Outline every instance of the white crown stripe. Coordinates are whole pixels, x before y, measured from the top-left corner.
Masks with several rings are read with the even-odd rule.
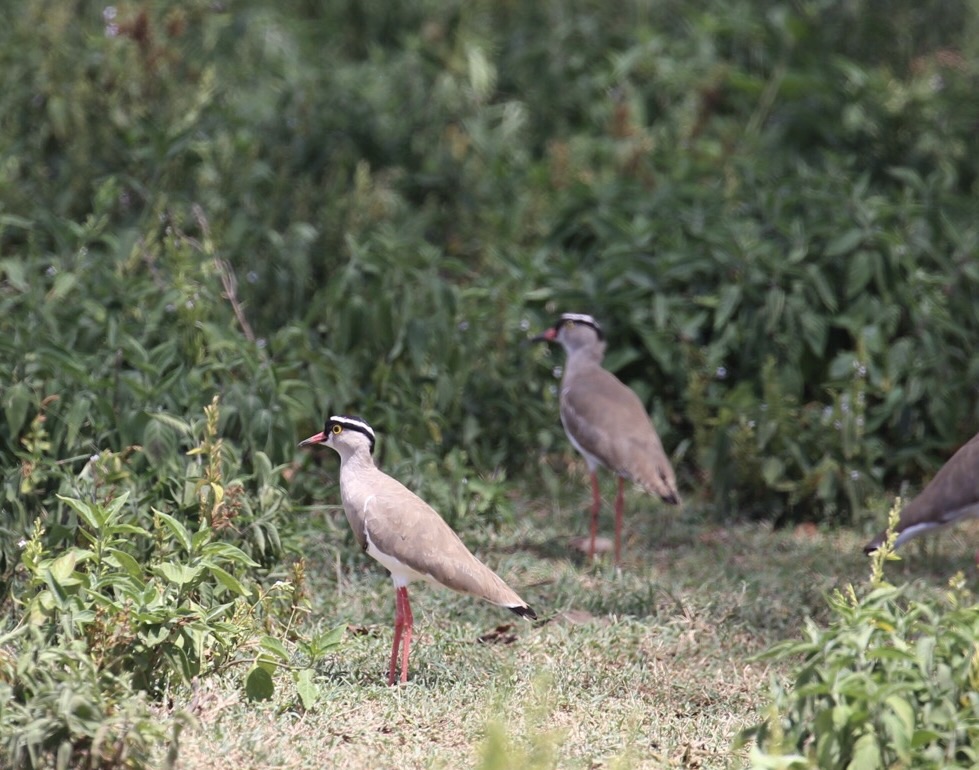
[[[582,323],[592,326],[596,329],[601,330],[601,327],[597,321],[591,316],[587,314],[575,313],[565,313],[560,316],[560,321],[570,321]]]
[[[361,431],[367,434],[374,440],[375,434],[370,425],[363,421],[344,416],[333,415],[328,420],[349,428]]]

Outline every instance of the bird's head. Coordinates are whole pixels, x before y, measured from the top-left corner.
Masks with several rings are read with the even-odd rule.
[[[557,320],[553,326],[532,338],[532,341],[540,341],[557,342],[569,353],[581,348],[601,343],[604,349],[604,334],[598,322],[591,315],[576,313],[564,313]]]
[[[371,455],[375,445],[375,432],[366,421],[359,417],[334,415],[326,421],[323,431],[308,438],[299,443],[298,447],[307,447],[317,445],[323,445],[331,447],[343,457],[353,454],[359,449],[365,447]]]

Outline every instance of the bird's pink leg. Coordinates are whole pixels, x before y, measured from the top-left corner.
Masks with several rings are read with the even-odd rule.
[[[405,590],[402,586],[396,589],[396,609],[394,638],[389,668],[388,683],[389,686],[395,684],[395,673],[399,647],[405,622],[405,618],[403,608],[403,598],[406,594],[401,593]]]
[[[598,523],[598,519],[600,508],[600,492],[597,474],[595,471],[590,471],[593,499],[591,511],[590,542],[588,556],[589,560],[594,560]]]
[[[409,650],[413,632],[413,617],[406,586],[398,589],[403,595],[404,627],[400,681],[406,684],[408,675]]]
[[[618,476],[618,489],[615,502],[615,536],[614,553],[615,565],[618,566],[620,562],[621,534],[624,503],[624,479]]]

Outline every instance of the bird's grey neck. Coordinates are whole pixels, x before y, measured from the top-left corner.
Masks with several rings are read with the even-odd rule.
[[[600,365],[603,360],[606,347],[604,341],[596,341],[596,342],[567,351],[567,363],[568,367],[583,365]]]
[[[353,450],[341,453],[341,470],[351,470],[360,472],[366,469],[375,467],[372,456],[366,447],[359,447]]]

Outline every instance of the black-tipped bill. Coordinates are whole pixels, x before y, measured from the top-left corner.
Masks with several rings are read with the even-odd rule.
[[[327,438],[328,433],[324,431],[316,434],[302,441],[297,446],[301,448],[325,443]]]

